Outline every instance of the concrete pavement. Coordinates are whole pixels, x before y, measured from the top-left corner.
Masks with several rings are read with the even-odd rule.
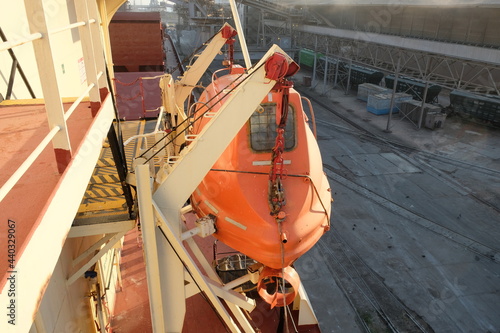
[[[458,118],[448,118],[443,128],[432,131],[424,128],[418,130],[410,123],[393,115],[391,133],[385,133],[388,116],[377,116],[367,112],[365,103],[339,90],[325,89],[319,84],[313,89],[300,86],[302,72],[296,78],[296,88],[323,104],[314,103],[319,143],[334,198],[331,223],[332,228],[311,251],[299,259],[296,265],[316,312],[323,332],[345,332],[382,331],[392,324],[400,331],[453,332],[500,332],[500,199],[500,130]],[[346,122],[327,109],[332,109],[350,122]],[[372,136],[360,129],[366,129]]]

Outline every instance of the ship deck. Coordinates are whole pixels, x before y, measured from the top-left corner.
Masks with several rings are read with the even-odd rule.
[[[39,100],[3,102],[0,107],[1,116],[0,131],[1,172],[0,179],[3,199],[0,203],[0,242],[5,245],[4,259],[0,265],[1,283],[0,301],[5,305],[14,294],[16,301],[16,311],[32,320],[21,320],[17,330],[23,330],[22,326],[30,326],[51,279],[77,212],[115,114],[110,94],[103,91],[100,103],[81,102],[77,103],[62,101],[65,114],[65,125],[68,135],[69,150],[55,149],[51,142],[48,116],[60,116],[57,110],[47,110],[43,101]],[[32,278],[35,271],[37,278]]]
[[[149,302],[141,232],[137,228],[128,232],[125,238],[123,248],[121,252],[121,263],[122,289],[117,293],[113,319],[111,325],[114,332],[125,333],[146,332],[152,332],[150,306]],[[186,299],[186,314],[184,320],[183,333],[195,332],[218,333],[228,331],[208,300],[201,292]],[[279,325],[280,308],[270,309],[269,305],[260,299],[256,299],[256,307],[249,315],[250,323],[264,333],[276,333]],[[209,262],[213,261],[213,246],[215,238],[211,236],[204,238],[196,236],[195,240]],[[320,333],[318,325],[304,325],[297,328],[297,333]],[[226,253],[235,253],[235,251],[222,243],[217,242],[217,252],[221,254]],[[288,321],[289,332],[292,332],[292,326],[298,322],[297,311],[292,311],[293,319]],[[188,227],[194,227],[195,215],[187,214],[186,218]]]
[[[114,306],[111,326],[114,332],[127,333],[152,331],[150,306],[147,283],[141,229],[135,228],[125,235],[120,261],[121,287],[116,295],[116,302]],[[183,333],[196,332],[217,333],[226,331],[225,326],[214,310],[210,302],[201,292],[186,299],[186,312],[183,329]],[[250,322],[262,332],[275,332],[279,324],[279,308],[270,309],[268,304],[257,298],[257,307],[249,314]],[[133,135],[151,132],[155,128],[156,120],[147,120],[122,122],[124,140]],[[209,262],[213,261],[214,250],[213,246],[215,238],[211,236],[204,238],[196,236],[195,241]],[[218,258],[228,253],[237,253],[233,249],[218,241],[217,246]],[[138,145],[131,144],[125,147],[127,154],[127,163],[131,165],[131,159],[138,150]],[[314,333],[319,332],[317,325],[304,325],[298,329],[300,333]],[[194,228],[195,215],[188,213],[185,217],[188,228]],[[153,145],[154,140],[149,136],[147,146]],[[297,322],[297,311],[292,311],[296,324]],[[290,319],[289,326],[294,325]]]
[[[427,129],[415,130],[409,122],[399,121],[395,115],[391,134],[383,132],[388,118],[367,113],[363,103],[340,91],[328,89],[322,97],[322,86],[310,89],[298,85],[298,89],[323,104],[315,104],[320,146],[335,199],[332,217],[332,229],[313,249],[298,260],[296,267],[307,290],[323,331],[362,332],[364,320],[374,320],[370,302],[358,304],[356,298],[367,290],[360,290],[341,272],[346,268],[352,279],[383,285],[387,289],[372,287],[375,299],[382,300],[395,297],[426,321],[435,331],[495,331],[500,327],[498,316],[500,267],[498,215],[500,204],[498,130],[461,119],[448,119],[443,129],[431,131]],[[53,151],[49,145],[0,205],[0,237],[7,238],[7,220],[16,221],[16,257],[20,257],[39,225],[41,217],[60,188],[65,176],[58,173]],[[123,289],[118,293],[112,326],[114,332],[151,332],[151,323],[140,232],[135,228],[126,235],[122,252],[121,267]],[[0,175],[2,185],[49,131],[43,104],[0,106],[0,164],[3,171]],[[226,329],[200,294],[188,299],[184,332],[220,332]],[[76,153],[86,140],[95,121],[91,115],[88,103],[82,103],[67,121],[72,148]],[[265,320],[267,328],[261,332],[276,332],[277,312],[268,315],[256,314],[253,321]],[[352,121],[347,123],[327,110],[323,105],[333,105],[336,111]],[[411,153],[395,149],[394,143],[418,148]],[[210,260],[211,240],[201,247]],[[387,311],[390,316],[396,316],[397,305],[392,304]],[[6,260],[0,264],[3,277],[8,269]],[[364,127],[382,141],[359,131]],[[346,265],[350,261],[357,262],[353,267]],[[393,167],[390,160],[397,162]]]
[[[332,213],[332,230],[323,237],[314,248],[297,261],[296,268],[307,291],[323,332],[362,332],[369,328],[385,327],[375,313],[383,310],[394,322],[402,312],[404,318],[419,320],[425,331],[484,331],[500,327],[497,315],[500,295],[496,287],[499,281],[498,212],[500,207],[498,130],[460,118],[449,118],[442,130],[415,129],[413,124],[394,115],[390,134],[385,132],[388,116],[377,116],[366,111],[366,104],[343,92],[319,85],[314,89],[302,86],[300,73],[296,79],[296,89],[313,99],[318,129],[318,139],[335,200]],[[121,264],[124,288],[118,295],[112,327],[117,332],[150,331],[150,315],[140,233],[135,230],[126,235]],[[188,300],[184,332],[222,332],[224,328],[205,300],[198,295]],[[262,332],[276,332],[277,314],[271,314],[265,327]],[[210,261],[210,243],[203,247]],[[331,106],[337,113],[333,114],[325,106]],[[415,148],[411,150],[397,150],[405,147]]]
[[[50,200],[57,191],[63,175],[58,172],[54,151],[49,144],[19,181],[0,203],[0,237],[4,238],[1,243],[6,244],[8,220],[15,221],[15,230],[16,258],[19,259],[36,228]],[[20,166],[47,134],[50,130],[48,123],[44,104],[27,104],[21,105],[5,104],[0,106],[0,167],[2,171],[0,175],[0,185],[3,186],[8,179]],[[82,102],[68,120],[67,124],[72,150],[77,150],[82,143],[94,119],[91,114],[89,102]],[[3,277],[6,273],[9,264],[5,259],[0,262],[0,272]],[[72,103],[64,103],[65,111],[70,107]],[[0,287],[4,285],[6,280],[2,277]]]

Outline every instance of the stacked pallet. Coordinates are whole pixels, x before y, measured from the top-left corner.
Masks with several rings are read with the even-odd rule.
[[[392,91],[390,89],[384,88],[378,85],[370,83],[364,83],[359,85],[358,84],[358,89],[357,98],[366,102],[368,100],[368,96],[378,94],[384,94],[389,93]]]
[[[367,105],[367,111],[372,113],[378,115],[388,114],[390,111],[390,107],[392,96],[389,92],[388,94],[381,94],[369,95]],[[398,113],[400,109],[403,102],[410,101],[412,100],[412,96],[408,94],[402,93],[395,93],[394,96],[394,102],[392,110],[392,113]]]
[[[410,100],[411,101],[406,101],[401,104],[400,115],[402,119],[407,119],[414,123],[418,123],[422,112],[422,101]],[[422,123],[425,123],[427,114],[430,113],[441,113],[441,107],[436,105],[425,103],[423,110]]]

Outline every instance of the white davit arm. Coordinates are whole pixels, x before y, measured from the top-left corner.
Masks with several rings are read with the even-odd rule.
[[[219,52],[228,39],[233,38],[236,34],[236,30],[227,23],[225,23],[218,33],[213,37],[193,64],[193,65],[189,67],[180,80],[175,83],[175,103],[180,110],[184,109],[184,103],[186,99],[190,94],[192,90],[198,83],[215,57]]]
[[[252,66],[250,57],[245,38],[241,23],[236,6],[235,0],[230,0],[230,4],[234,21],[235,23],[238,34],[238,39],[240,43],[241,48],[245,63],[245,67],[248,69]]]
[[[275,53],[281,54],[288,64],[294,61],[284,53],[278,46],[274,45],[248,75],[244,82],[233,91],[215,116],[196,138],[187,148],[187,150],[174,165],[172,170],[154,194],[154,199],[163,211],[177,214],[182,206],[226,148],[277,81],[269,78],[267,67],[273,72],[274,66],[264,66]],[[173,216],[167,216],[170,220]]]

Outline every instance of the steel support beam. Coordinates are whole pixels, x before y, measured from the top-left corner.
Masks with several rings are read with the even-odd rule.
[[[235,0],[229,0],[232,13],[234,22],[235,22],[237,33],[238,31],[238,38],[243,55],[245,66],[248,70],[252,66],[249,53],[246,42],[244,33],[238,11],[236,7],[236,5]]]
[[[326,95],[327,88],[328,70],[328,58],[326,55],[325,58],[324,72],[323,79],[323,95]]]
[[[294,44],[306,48],[312,49],[329,56],[338,55],[347,59],[352,59],[353,63],[391,73],[396,73],[398,52],[403,62],[401,62],[400,74],[423,80],[428,80],[430,84],[438,85],[448,90],[459,89],[480,93],[500,94],[500,50],[463,45],[384,35],[324,27],[299,25],[295,27]],[[266,26],[278,27],[282,25],[280,21],[266,20]],[[424,69],[429,60],[432,64],[426,74]],[[316,38],[318,38],[317,48],[315,42]]]
[[[113,235],[106,244],[105,246],[100,249],[98,253],[97,253],[87,262],[82,266],[68,278],[67,283],[68,286],[75,282],[78,278],[83,277],[83,274],[94,264],[106,253],[125,235],[127,231],[123,231]],[[91,247],[94,248],[95,244]]]
[[[191,276],[200,287],[214,307],[219,315],[231,332],[236,333],[241,332],[238,326],[223,306],[218,297],[220,297],[228,300],[228,304],[235,302],[246,307],[244,303],[238,303],[241,296],[237,296],[216,286],[209,280],[205,279],[195,262],[189,256],[186,250],[177,236],[175,230],[171,227],[172,223],[168,221],[159,208],[153,201],[157,218],[160,223],[159,228],[164,238],[163,242],[168,243],[177,257],[177,261],[182,262],[183,266],[185,265]],[[252,328],[244,316],[233,312],[239,323],[246,327],[245,332],[254,332]],[[180,332],[171,330],[169,327],[172,323],[166,322],[166,332]],[[183,321],[183,318],[176,318]],[[253,309],[253,306],[248,308]],[[184,286],[184,279],[182,281]],[[169,307],[170,311],[173,309]]]
[[[152,197],[158,208],[158,213],[163,221],[161,229],[167,238],[168,242],[156,232],[156,241],[158,248],[161,284],[163,288],[163,302],[164,308],[168,308],[169,312],[165,314],[165,325],[168,332],[181,331],[184,315],[185,294],[184,290],[185,272],[183,264],[179,257],[182,253],[182,248],[175,248],[176,241],[180,239],[182,231],[180,212],[184,204],[231,141],[248,119],[269,91],[273,88],[275,81],[266,77],[265,62],[276,52],[286,55],[279,47],[273,46],[260,62],[254,66],[245,79],[232,92],[224,104],[196,138],[185,150],[180,159],[176,161],[167,177],[158,187]],[[219,306],[219,302],[216,297],[211,300],[224,317],[225,309]],[[227,325],[231,327],[235,324],[230,317],[225,319]],[[212,290],[210,286],[206,285],[205,290]],[[238,329],[235,325],[233,330],[237,333]],[[196,274],[190,267],[191,274]],[[293,60],[287,57],[288,63]],[[207,150],[212,153],[206,155]],[[201,280],[200,283],[207,284]]]
[[[397,90],[398,78],[399,80],[400,64],[401,58],[402,57],[398,56],[397,66],[395,74],[393,89],[392,91],[390,104],[389,109],[389,113],[386,127],[385,132],[390,133],[391,131],[391,122],[393,111],[392,112],[394,105],[395,94]]]
[[[99,250],[102,246],[108,242],[113,236],[117,234],[118,233],[111,233],[105,235],[95,243],[73,260],[72,265],[75,266],[77,265],[84,259],[92,253]]]
[[[125,220],[127,221],[112,222],[100,223],[84,225],[73,225],[68,235],[68,238],[83,237],[95,235],[99,235],[131,230],[135,227],[136,221],[134,220]]]
[[[45,107],[47,114],[50,129],[58,125],[61,129],[55,136],[52,141],[57,162],[58,170],[62,174],[71,160],[72,151],[66,124],[60,91],[58,85],[57,77],[51,48],[50,37],[46,22],[43,4],[41,0],[25,0],[26,14],[28,21],[30,33],[41,33],[44,37],[33,41],[33,47],[40,77],[44,78],[42,85],[43,96],[45,100]]]
[[[93,88],[90,90],[89,94],[92,116],[95,116],[98,111],[101,104],[101,97],[99,93],[99,84],[97,76],[98,72],[96,68],[94,46],[94,40],[97,36],[92,36],[91,26],[97,23],[95,22],[91,22],[87,5],[89,2],[85,0],[75,0],[75,9],[78,21],[82,21],[86,23],[85,25],[78,28],[81,41],[85,73],[87,85],[94,84]],[[98,36],[99,40],[100,42],[100,37]]]
[[[115,164],[120,181],[124,196],[125,196],[129,214],[129,218],[133,219],[135,218],[134,205],[134,200],[130,185],[126,182],[128,171],[126,160],[124,153],[123,143],[117,132],[115,131],[115,124],[112,123],[109,130],[107,137]],[[120,123],[117,123],[116,126],[120,126]]]
[[[222,37],[222,30],[230,26],[226,23],[221,29],[216,36],[213,37],[198,57],[196,61],[184,74],[176,84],[175,99],[175,104],[182,109],[185,101],[191,92],[198,83],[208,67],[217,55],[224,44],[226,43],[227,39]]]
[[[36,97],[22,68],[16,56],[15,57],[14,51],[10,48],[9,47],[8,52],[12,60],[12,61],[16,63],[16,68],[25,84],[27,89],[30,94],[31,98],[35,99]],[[7,42],[7,39],[0,26],[0,37],[3,42]],[[8,91],[5,99],[9,99],[10,95]],[[9,78],[9,82],[14,80],[14,78]]]
[[[162,291],[160,277],[160,268],[158,260],[158,249],[156,241],[156,235],[157,231],[152,204],[151,181],[149,168],[149,164],[137,166],[135,171],[137,179],[137,184],[139,208],[146,266],[146,273],[151,313],[152,327],[154,333],[165,332],[164,311],[162,297]]]

